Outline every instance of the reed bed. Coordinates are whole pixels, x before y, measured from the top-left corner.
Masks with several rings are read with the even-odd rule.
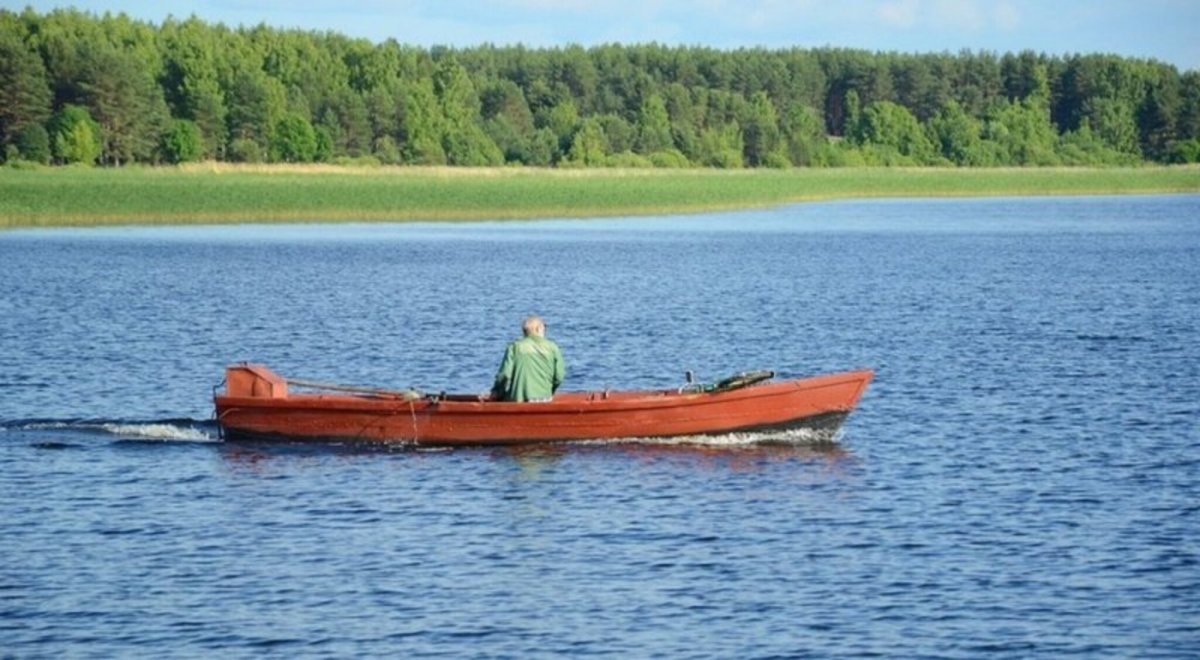
[[[238,165],[207,163],[178,167],[0,169],[0,228],[103,225],[268,222],[435,221],[678,214],[845,198],[870,198],[1186,193],[1200,192],[1200,167],[988,169],[888,168],[761,170],[692,170],[357,167],[310,165]]]

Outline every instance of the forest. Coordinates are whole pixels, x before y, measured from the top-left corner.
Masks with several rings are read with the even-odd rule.
[[[101,165],[164,164],[206,160],[253,163],[296,162],[470,166],[740,168],[875,166],[1097,166],[1200,162],[1200,73],[1157,61],[1100,54],[995,53],[986,51],[918,54],[825,48],[719,50],[705,47],[650,44],[533,48],[484,44],[471,48],[423,47],[358,39],[335,33],[212,24],[195,17],[153,24],[118,14],[97,15],[74,10],[34,11],[0,11],[0,158],[10,164]]]

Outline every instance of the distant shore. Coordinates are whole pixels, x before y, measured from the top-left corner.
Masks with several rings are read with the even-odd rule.
[[[694,213],[836,199],[1188,193],[1200,192],[1200,166],[1108,168],[849,168],[773,170],[454,168],[239,165],[209,163],[178,167],[0,169],[0,228],[123,225],[164,225],[263,222],[456,221]]]

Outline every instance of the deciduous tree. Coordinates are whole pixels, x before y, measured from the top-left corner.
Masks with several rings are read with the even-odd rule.
[[[164,155],[167,161],[173,163],[191,162],[201,160],[205,154],[205,145],[202,133],[195,121],[179,119],[173,121],[164,138],[163,149]]]
[[[94,164],[102,153],[102,129],[85,108],[67,103],[52,119],[50,133],[52,153],[61,163],[90,165]]]
[[[273,130],[270,143],[269,152],[270,160],[278,162],[312,162],[315,158],[317,151],[317,136],[310,122],[302,115],[296,112],[287,112],[277,122]]]

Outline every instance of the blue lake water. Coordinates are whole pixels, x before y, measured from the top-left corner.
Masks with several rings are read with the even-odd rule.
[[[1044,656],[1195,657],[1200,644],[1200,196],[841,202],[699,216],[502,223],[321,225],[8,231],[0,237],[0,656],[533,657]],[[568,361],[568,390],[680,385],[688,368],[705,380],[763,367],[791,376],[871,366],[877,377],[835,444],[808,445],[744,434],[685,444],[666,442],[438,451],[219,443],[210,419],[212,389],[232,361],[262,361],[285,375],[345,383],[467,392],[486,391],[505,346],[529,312],[542,314]]]

